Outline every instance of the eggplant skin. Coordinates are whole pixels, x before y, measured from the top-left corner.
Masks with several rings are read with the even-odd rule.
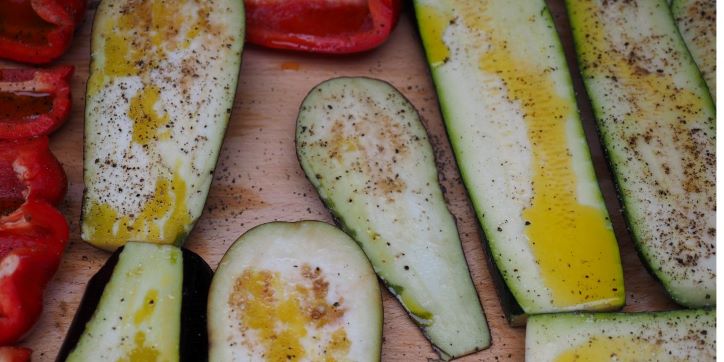
[[[213,274],[212,270],[202,257],[187,249],[182,248],[183,262],[183,277],[182,293],[180,340],[179,353],[180,361],[198,361],[203,362],[208,360],[208,340],[206,326],[206,308],[209,288]],[[119,260],[119,256],[126,246],[117,249],[93,277],[88,282],[84,294],[56,359],[57,362],[66,361],[71,353],[78,344],[85,330],[86,325],[92,318],[101,299],[106,285],[110,280]]]
[[[113,253],[102,267],[91,278],[88,282],[85,291],[58,355],[56,359],[56,362],[65,361],[70,353],[78,343],[84,331],[86,323],[91,319],[96,308],[99,303],[104,290],[105,285],[109,282],[120,255],[125,247],[120,247]]]
[[[184,262],[184,279],[182,293],[183,297],[181,315],[180,362],[203,362],[208,360],[207,306],[208,294],[213,275],[213,271],[200,255],[182,247]]]

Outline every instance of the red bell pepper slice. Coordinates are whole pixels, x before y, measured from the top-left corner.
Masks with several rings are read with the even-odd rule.
[[[48,138],[44,136],[27,140],[0,141],[0,215],[6,214],[16,209],[28,199],[42,200],[52,204],[58,204],[64,197],[67,190],[67,177],[60,163],[51,152],[48,147]]]
[[[83,18],[86,6],[86,0],[0,0],[0,58],[35,64],[41,64],[48,63],[56,59],[66,52],[70,45],[76,28]]]
[[[27,362],[31,360],[32,350],[22,347],[4,346],[0,346],[0,362]]]
[[[330,54],[342,54],[360,52],[377,47],[387,39],[398,20],[402,4],[402,0],[354,0],[344,1],[322,0],[245,0],[247,28],[247,40],[252,43],[272,48],[287,49]]]
[[[43,201],[29,200],[9,216],[0,217],[0,345],[8,345],[16,342],[30,330],[39,317],[42,310],[43,292],[59,265],[60,259],[69,237],[69,229],[64,217],[52,206]]]
[[[71,106],[71,94],[70,81],[74,70],[74,66],[60,66],[48,69],[0,69],[0,139],[20,139],[49,134],[63,124],[70,114]]]

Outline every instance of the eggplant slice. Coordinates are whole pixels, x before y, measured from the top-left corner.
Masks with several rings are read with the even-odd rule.
[[[132,242],[117,250],[106,263],[88,282],[85,292],[56,361],[133,361],[149,359],[163,361],[206,361],[208,346],[206,327],[206,300],[212,277],[212,270],[201,257],[188,250],[168,245],[160,245]]]
[[[297,153],[303,169],[325,204],[345,231],[361,245],[378,275],[400,302],[443,358],[453,358],[487,348],[490,342],[490,336],[484,314],[468,270],[454,218],[448,209],[440,187],[434,154],[425,130],[414,107],[390,84],[370,78],[336,78],[322,83],[315,87],[303,101],[297,121]]]
[[[208,308],[208,324],[211,361],[315,361],[319,360],[358,361],[380,361],[382,322],[381,298],[377,279],[363,252],[345,233],[330,225],[315,221],[303,221],[294,223],[274,222],[258,226],[245,233],[231,246],[221,261],[212,282]]]
[[[95,15],[92,34],[90,76],[87,83],[85,128],[84,175],[85,190],[83,199],[81,233],[82,239],[97,247],[111,251],[129,241],[182,245],[202,211],[233,104],[239,72],[244,34],[244,14],[242,0],[170,1],[105,0],[100,3]]]

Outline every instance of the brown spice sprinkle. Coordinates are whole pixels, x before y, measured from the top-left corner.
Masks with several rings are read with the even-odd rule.
[[[426,142],[426,136],[409,122],[401,122],[392,118],[393,116],[400,119],[413,116],[415,112],[410,106],[397,101],[398,95],[389,93],[384,104],[371,98],[352,94],[355,90],[348,88],[339,95],[326,93],[325,105],[314,111],[323,113],[323,117],[330,119],[328,136],[321,137],[312,145],[324,150],[323,154],[329,155],[329,159],[318,162],[339,162],[345,164],[347,173],[357,173],[365,175],[366,181],[363,189],[354,191],[358,194],[384,196],[389,203],[394,202],[397,194],[404,192],[408,186],[400,172],[400,161],[407,158],[420,156],[411,154],[410,150],[418,147],[417,143]],[[345,96],[363,100],[359,108],[348,106],[344,100]],[[302,127],[301,133],[313,138],[318,130]],[[305,142],[300,146],[312,148]],[[321,177],[317,177],[320,182],[324,182]]]
[[[234,315],[233,321],[240,330],[242,338],[239,342],[250,350],[259,353],[269,361],[289,360],[296,361],[305,357],[313,357],[324,353],[334,361],[345,357],[351,344],[341,323],[345,311],[343,298],[332,303],[328,303],[329,284],[321,268],[304,264],[298,269],[303,282],[292,282],[282,277],[280,273],[267,270],[258,270],[246,269],[236,280],[228,301],[229,306]],[[315,343],[314,351],[305,350],[303,341]]]
[[[716,69],[716,43],[714,40],[716,36],[716,0],[696,0],[694,1],[682,1],[687,7],[677,14],[676,22],[682,35],[687,42],[692,44],[690,50],[697,61],[697,64],[704,78],[709,86],[713,97],[715,97]],[[701,52],[700,57],[696,56],[697,50]]]
[[[693,284],[715,279],[715,271],[700,262],[715,255],[714,227],[711,223],[715,209],[715,171],[716,167],[714,125],[714,111],[708,108],[708,94],[697,84],[679,79],[675,75],[692,71],[694,66],[681,41],[662,30],[660,26],[641,22],[639,32],[617,30],[631,28],[626,14],[641,12],[641,16],[650,16],[649,11],[669,11],[654,6],[653,10],[633,1],[605,1],[600,5],[583,2],[578,7],[580,24],[588,24],[581,35],[585,41],[578,45],[582,71],[588,82],[597,82],[591,94],[594,101],[601,133],[607,147],[624,201],[638,240],[656,260],[655,273],[675,281],[689,279]]]
[[[185,237],[197,217],[209,186],[213,166],[230,108],[223,105],[234,95],[233,82],[217,73],[219,65],[240,55],[238,50],[230,50],[234,43],[239,44],[241,34],[232,33],[227,20],[218,14],[231,11],[215,0],[155,1],[126,0],[101,4],[96,22],[90,77],[88,83],[88,129],[95,131],[91,137],[86,137],[86,179],[98,180],[87,185],[83,209],[84,214],[83,239],[99,242],[122,239],[173,242]],[[149,203],[167,199],[175,205],[172,214],[165,209],[150,210]],[[173,225],[155,231],[157,219]],[[130,131],[132,137],[130,142],[125,142]],[[165,190],[160,184],[170,184]],[[198,162],[207,159],[213,162]]]

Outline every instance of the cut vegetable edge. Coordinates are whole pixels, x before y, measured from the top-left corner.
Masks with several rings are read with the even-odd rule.
[[[485,12],[505,9],[503,20],[514,25],[496,38],[493,19],[481,24],[479,18],[490,19],[488,14],[481,15],[473,3],[465,4],[461,1],[437,2],[418,0],[415,5],[421,36],[438,96],[447,133],[468,194],[485,237],[484,244],[492,275],[507,318],[513,326],[525,324],[526,312],[532,314],[581,310],[616,310],[625,304],[623,277],[618,247],[593,167],[590,151],[579,114],[571,79],[561,44],[550,14],[544,2],[488,2]],[[531,93],[537,94],[545,106],[556,98],[565,103],[570,111],[564,114],[559,126],[566,134],[556,145],[566,145],[567,150],[551,154],[571,154],[572,173],[576,176],[575,205],[595,211],[596,229],[602,236],[597,250],[605,251],[608,272],[599,272],[596,278],[588,279],[588,288],[594,290],[592,281],[607,280],[596,288],[598,295],[579,301],[563,301],[562,292],[554,299],[549,282],[545,283],[538,258],[526,242],[529,251],[521,252],[522,244],[510,242],[515,230],[522,230],[517,240],[527,239],[528,229],[538,221],[522,217],[524,212],[514,213],[509,212],[523,202],[526,188],[520,176],[525,174],[525,158],[534,156],[531,145],[530,121],[517,121],[524,114],[536,114],[537,110],[514,108],[526,103],[520,100],[526,84],[514,84],[516,79],[533,79],[528,76],[531,71],[546,64],[545,71],[535,72],[531,77],[544,77]],[[530,27],[523,42],[535,42],[530,46],[511,45],[520,27]],[[514,154],[519,150],[527,152],[517,161],[499,156]],[[515,70],[485,71],[484,66],[493,68],[499,64]],[[518,122],[502,122],[501,115],[510,108],[510,117]],[[562,283],[573,296],[577,282]],[[552,90],[539,94],[546,81],[551,83]],[[507,50],[512,60],[500,61]],[[497,79],[507,72],[511,74],[512,79]],[[572,257],[576,262],[594,257],[588,254],[588,258]],[[513,183],[505,189],[501,180]],[[539,66],[520,66],[540,61]],[[509,46],[498,46],[494,39]],[[509,85],[508,94],[500,91]],[[497,55],[493,49],[503,49]],[[584,276],[583,268],[577,275]],[[575,246],[565,250],[576,250]]]
[[[425,129],[411,103],[389,83],[365,77],[343,77],[326,80],[313,88],[302,103],[297,122],[297,154],[306,175],[337,222],[362,247],[382,281],[407,311],[443,359],[455,358],[487,348],[490,344],[490,336],[484,314],[469,272],[454,219],[447,208],[439,183],[434,155]]]
[[[531,316],[528,321],[526,333],[526,360],[539,362],[554,361],[585,360],[595,359],[605,355],[615,355],[621,360],[680,361],[684,360],[701,361],[715,360],[716,316],[714,310],[680,310],[664,312],[552,314]]]
[[[130,3],[105,0],[99,6],[93,23],[90,76],[87,82],[84,161],[84,190],[81,223],[81,238],[94,246],[111,251],[131,240],[179,246],[183,243],[201,214],[209,189],[235,98],[244,39],[244,10],[242,0],[221,0],[214,2],[136,3],[134,7],[174,6],[174,11],[163,12],[189,15],[181,19],[159,19],[146,27],[145,22],[152,10],[121,11]],[[151,44],[157,30],[147,30],[154,26],[168,26],[177,30],[177,34],[158,45]],[[139,26],[145,28],[143,37],[129,36],[128,32]],[[131,24],[127,30],[119,22]]]
[[[698,67],[710,93],[713,99],[716,100],[716,0],[675,0],[670,2],[672,14],[676,22],[677,27],[690,53]]]
[[[643,46],[651,66],[662,60],[669,65],[659,71],[636,70],[643,65],[628,61],[616,63],[611,59],[628,56],[609,49],[595,49],[598,29],[587,29],[583,23],[592,12],[578,1],[566,0],[567,13],[570,20],[577,59],[587,93],[593,106],[599,134],[614,180],[626,223],[642,261],[654,277],[660,281],[671,298],[680,305],[693,308],[713,306],[716,302],[715,269],[712,253],[715,249],[714,205],[712,196],[715,180],[713,168],[706,165],[715,162],[715,110],[711,96],[697,67],[677,29],[670,11],[656,1],[645,1],[622,13],[607,13],[597,8],[597,16],[608,16],[611,23],[633,16],[637,21],[627,21],[608,31],[634,33],[648,41],[632,37],[623,45],[634,47]],[[663,110],[650,106],[642,116],[648,98],[669,100],[664,103],[656,103],[656,107],[669,107]],[[659,78],[660,87],[649,86],[653,81],[643,78],[652,74]],[[595,72],[606,62],[614,63],[606,68],[611,74]],[[629,29],[639,23],[655,25],[634,31]],[[632,85],[635,98],[626,93],[626,84]],[[603,41],[601,46],[621,46]],[[632,113],[630,120],[626,109],[638,109]],[[669,54],[672,60],[662,59],[661,54]],[[655,120],[647,121],[648,114],[654,114]],[[628,6],[632,3],[618,3],[612,6]],[[613,89],[609,82],[613,79],[617,88]],[[604,60],[595,52],[607,54]],[[657,213],[657,207],[666,211]],[[684,193],[677,191],[692,188]]]
[[[272,359],[289,356],[311,358],[326,357],[359,361],[379,361],[381,350],[382,316],[381,297],[376,277],[363,252],[343,231],[317,220],[295,222],[273,222],[257,226],[243,234],[228,250],[219,264],[210,289],[208,309],[209,359],[215,361],[236,359],[253,360],[262,356]],[[283,325],[275,330],[273,325]]]
[[[140,358],[139,353],[169,360],[192,361],[205,361],[207,357],[206,308],[207,294],[212,276],[212,270],[201,257],[186,249],[180,249],[173,246],[131,242],[116,251],[90,280],[56,360],[61,361],[116,360],[126,358]]]

